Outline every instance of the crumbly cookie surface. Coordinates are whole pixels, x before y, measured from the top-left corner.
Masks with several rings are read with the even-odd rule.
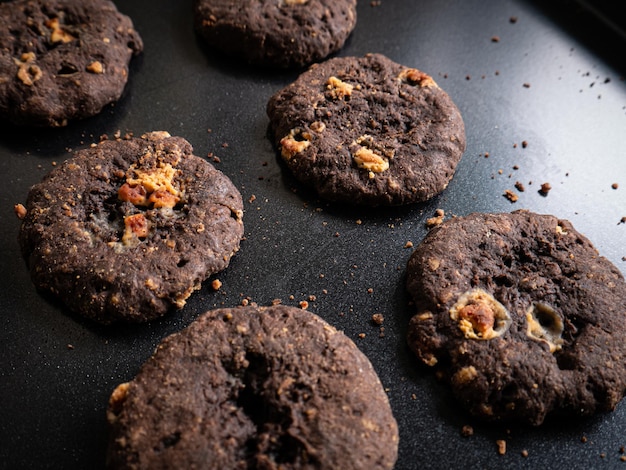
[[[414,301],[416,312],[409,325],[408,343],[421,361],[439,371],[451,385],[456,396],[471,413],[489,420],[513,420],[540,425],[548,415],[587,415],[613,409],[622,398],[626,389],[626,284],[620,271],[597,251],[589,240],[574,229],[570,222],[548,215],[540,215],[526,211],[517,211],[510,214],[473,214],[448,220],[430,232],[410,258],[407,269],[407,288]]]
[[[363,205],[398,205],[424,201],[444,190],[453,176],[466,144],[464,125],[460,112],[451,99],[427,73],[398,64],[379,54],[369,54],[363,57],[335,58],[313,66],[294,82],[271,97],[266,108],[278,152],[298,181],[314,188],[323,199]]]
[[[305,310],[286,306],[256,307],[251,306],[213,310],[201,316],[186,329],[165,339],[133,380],[117,387],[111,396],[107,415],[111,430],[108,460],[108,468],[202,468],[335,469],[339,468],[392,469],[397,456],[398,430],[386,394],[371,364],[351,340],[317,316]]]
[[[30,190],[20,232],[21,249],[30,269],[32,280],[37,287],[58,297],[76,313],[105,324],[118,321],[141,322],[161,316],[173,307],[182,307],[189,296],[207,277],[225,268],[237,250],[243,234],[243,206],[240,193],[226,176],[200,157],[193,155],[191,145],[181,137],[172,137],[165,132],[153,132],[138,138],[107,140],[77,153],[53,171]]]
[[[356,0],[252,0],[244,2],[233,0],[194,0],[194,15],[195,27],[198,32],[210,46],[224,53],[239,57],[253,64],[284,68],[291,67],[301,67],[323,59],[341,48],[356,25]]]
[[[119,99],[127,82],[131,57],[141,52],[143,48],[142,40],[129,18],[119,12],[114,4],[107,0],[50,0],[18,0],[0,4],[0,21],[4,26],[0,30],[0,116],[19,125],[45,126],[56,127],[65,125],[71,120],[92,116],[100,112],[103,107]]]

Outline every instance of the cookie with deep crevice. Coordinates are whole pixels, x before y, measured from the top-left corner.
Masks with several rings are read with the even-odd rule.
[[[0,4],[0,67],[0,117],[20,125],[59,127],[65,125],[71,120],[85,118],[99,113],[103,107],[119,99],[127,82],[131,57],[142,52],[142,40],[129,17],[120,13],[112,2],[107,0],[50,0],[17,0]]]
[[[251,0],[244,2],[233,0],[195,0],[193,10],[196,30],[209,46],[225,54],[239,58],[253,64],[280,68],[301,67],[322,60],[342,47],[356,25],[356,0]]]
[[[51,172],[29,191],[19,237],[22,251],[29,267],[32,280],[38,288],[59,298],[74,312],[104,324],[120,321],[142,322],[161,316],[173,308],[180,308],[205,279],[227,267],[232,256],[238,251],[243,232],[241,195],[229,178],[203,159],[194,155],[191,145],[183,138],[170,136],[167,132],[151,132],[139,138],[106,140],[79,151]]]
[[[298,308],[278,305],[269,307],[254,306],[219,309],[205,313],[184,330],[168,337],[158,346],[155,353],[142,367],[134,379],[117,387],[111,395],[107,415],[110,427],[107,467],[117,469],[170,468],[242,469],[249,468],[284,469],[392,469],[397,457],[398,429],[385,392],[370,362],[349,338],[314,314]]]
[[[427,200],[445,189],[452,177],[465,149],[466,142],[464,125],[460,112],[447,93],[426,73],[398,64],[379,54],[369,54],[363,57],[335,58],[313,66],[294,82],[271,97],[267,106],[273,136],[280,155],[297,180],[314,188],[323,199],[370,206],[407,204]]]
[[[410,257],[407,268],[407,288],[414,302],[415,314],[409,324],[408,343],[421,361],[437,370],[450,384],[456,397],[472,414],[488,420],[513,420],[538,425],[549,415],[587,415],[613,409],[622,398],[626,390],[626,282],[618,269],[598,252],[587,238],[575,230],[570,222],[550,215],[541,215],[526,211],[517,211],[509,214],[473,214],[448,220],[432,230]]]

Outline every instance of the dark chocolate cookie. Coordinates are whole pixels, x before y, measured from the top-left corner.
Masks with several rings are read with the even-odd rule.
[[[127,81],[131,56],[140,52],[143,48],[142,41],[129,18],[119,13],[114,4],[107,0],[18,0],[0,4],[0,23],[4,25],[0,30],[0,116],[20,125],[49,126],[65,126],[69,120],[88,117],[99,113],[104,106],[119,99]]]
[[[397,457],[398,431],[386,394],[371,364],[351,340],[314,314],[297,308],[278,305],[270,307],[244,307],[219,309],[205,313],[184,330],[165,339],[131,382],[120,384],[111,395],[107,416],[111,430],[108,458],[109,468],[284,469],[392,469]]]
[[[449,220],[431,231],[408,261],[407,284],[417,312],[410,322],[408,341],[411,348],[424,363],[437,369],[449,381],[456,396],[474,415],[491,420],[512,420],[540,425],[548,414],[580,416],[612,410],[622,398],[626,389],[626,283],[620,271],[605,258],[600,256],[590,241],[574,229],[569,221],[525,211],[517,211],[510,214],[474,214]]]
[[[184,139],[170,136],[165,132],[153,132],[137,138],[102,142],[79,151],[30,190],[20,232],[21,249],[30,268],[32,280],[36,286],[57,296],[75,312],[104,324],[117,321],[142,322],[164,315],[172,306],[181,308],[189,296],[207,277],[225,268],[238,248],[243,232],[241,195],[228,178],[204,160],[192,154],[191,145]]]
[[[360,58],[351,57],[331,59],[323,63],[314,65],[294,82],[274,95],[268,102],[267,111],[276,143],[285,162],[298,180],[315,188],[321,197],[330,200],[366,205],[397,205],[427,200],[446,188],[465,149],[464,123],[458,109],[448,95],[425,73],[398,64],[379,54],[370,54]]]
[[[233,0],[194,0],[195,28],[210,46],[225,53],[234,55],[254,64],[281,67],[300,67],[323,59],[341,48],[356,25],[356,0],[251,0],[244,2]]]

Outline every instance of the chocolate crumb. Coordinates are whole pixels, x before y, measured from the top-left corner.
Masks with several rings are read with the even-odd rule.
[[[212,288],[216,291],[220,289],[222,285],[222,282],[218,279],[214,279],[211,284]]]
[[[528,143],[525,139],[523,142],[522,140],[521,146],[522,144],[522,148],[527,148],[528,144]]]
[[[522,192],[526,191],[525,190],[524,184],[519,181],[517,181],[514,186],[518,191]]]
[[[492,36],[491,41],[495,43],[499,42],[500,40],[499,36]]]
[[[20,203],[14,205],[14,211],[16,215],[19,219],[23,219],[26,215],[27,211],[24,205]]]
[[[622,224],[626,224],[626,216],[625,216],[623,217],[622,217],[618,223],[618,225]]]
[[[461,435],[465,437],[469,437],[473,435],[474,434],[474,430],[472,426],[470,425],[464,425],[461,430]]]
[[[612,189],[618,189],[619,186],[618,183],[614,183],[611,185]]]
[[[384,320],[384,316],[382,314],[378,313],[372,315],[372,321],[374,324],[379,326],[383,324]]]
[[[527,458],[529,454],[528,450],[524,449],[521,452],[522,457]]]
[[[523,87],[526,88],[530,88],[530,83],[525,82],[527,83],[523,83]]]
[[[511,16],[509,20],[510,23],[515,24],[517,21],[517,17],[515,16]]]

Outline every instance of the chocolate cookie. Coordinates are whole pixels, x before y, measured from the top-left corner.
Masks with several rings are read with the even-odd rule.
[[[612,410],[622,398],[626,389],[626,283],[620,271],[605,258],[600,256],[590,241],[574,229],[569,221],[525,211],[517,211],[510,214],[474,214],[449,220],[431,231],[409,259],[407,271],[407,285],[417,312],[410,322],[408,344],[424,363],[437,369],[451,385],[455,395],[474,415],[491,420],[512,420],[540,425],[548,414],[581,416]]]
[[[446,188],[465,149],[464,123],[458,109],[447,94],[424,72],[400,65],[379,54],[370,54],[360,58],[352,57],[331,59],[321,64],[314,65],[294,82],[270,98],[267,108],[272,131],[283,159],[298,180],[315,188],[321,197],[330,200],[366,205],[397,205],[427,200]]]
[[[184,330],[165,339],[131,382],[119,385],[111,395],[107,415],[111,430],[107,464],[109,468],[203,468],[218,469],[253,468],[276,469],[392,469],[397,457],[398,431],[387,397],[371,364],[351,340],[314,314],[297,308],[278,305],[270,307],[242,307],[209,311]]]
[[[356,0],[251,0],[244,2],[233,0],[194,0],[194,18],[196,30],[210,46],[224,53],[240,57],[253,64],[280,67],[300,67],[323,59],[341,48],[356,25]]]
[[[142,322],[164,315],[172,306],[181,308],[189,296],[207,277],[225,268],[238,248],[243,232],[241,195],[228,178],[203,159],[193,155],[191,145],[184,139],[170,136],[165,132],[153,132],[138,138],[102,142],[79,151],[30,190],[20,232],[21,249],[30,268],[32,280],[37,287],[58,297],[73,311],[104,324],[117,321]]]
[[[16,0],[8,3],[0,3],[0,22],[5,26],[0,29],[0,117],[21,125],[50,126],[65,126],[69,120],[88,117],[99,113],[104,106],[119,99],[127,81],[131,56],[140,52],[143,48],[142,41],[129,18],[119,13],[113,3],[107,0]]]

